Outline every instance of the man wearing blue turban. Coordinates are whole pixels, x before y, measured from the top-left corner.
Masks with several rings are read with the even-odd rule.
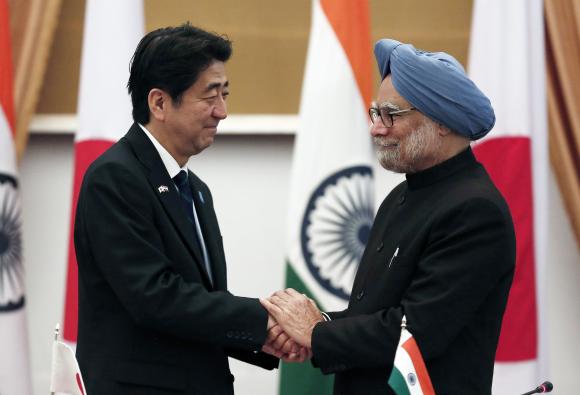
[[[470,142],[486,135],[495,124],[494,112],[487,98],[466,75],[460,64],[449,54],[424,52],[394,40],[379,40],[374,49],[382,79],[377,99],[369,110],[372,126],[371,131],[381,164],[387,170],[406,174],[406,179],[387,196],[379,209],[355,279],[348,308],[342,312],[328,313],[329,319],[323,320],[319,311],[301,295],[289,290],[276,293],[263,303],[287,334],[304,346],[311,348],[314,364],[325,373],[335,373],[334,393],[342,395],[394,393],[387,384],[399,340],[403,315],[421,351],[436,394],[490,394],[495,356],[503,316],[515,268],[515,240],[513,224],[507,204],[470,148]]]

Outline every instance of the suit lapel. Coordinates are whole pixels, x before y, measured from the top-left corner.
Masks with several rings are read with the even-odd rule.
[[[199,270],[203,275],[207,286],[211,288],[211,284],[205,266],[202,253],[198,244],[194,242],[196,235],[193,228],[187,218],[182,206],[181,199],[176,189],[173,181],[170,177],[157,151],[149,139],[137,124],[133,124],[126,136],[125,136],[131,145],[137,157],[145,166],[148,170],[147,177],[150,184],[166,212],[193,256]]]
[[[220,252],[223,247],[219,239],[221,237],[214,211],[208,201],[209,196],[204,196],[200,185],[196,182],[195,177],[190,176],[192,191],[197,213],[208,253],[210,259],[210,263],[213,275],[214,285],[216,289],[226,289],[226,276],[225,263]]]

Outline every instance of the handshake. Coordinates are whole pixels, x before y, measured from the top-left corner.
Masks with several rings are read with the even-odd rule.
[[[277,357],[286,362],[304,362],[312,357],[311,345],[312,333],[316,324],[325,319],[313,300],[290,288],[285,290],[278,291],[268,298],[259,300],[268,312],[268,334],[262,351]]]

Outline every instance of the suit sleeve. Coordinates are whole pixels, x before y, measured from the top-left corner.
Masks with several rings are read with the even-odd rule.
[[[99,279],[79,277],[79,281],[105,281],[137,325],[183,339],[223,347],[250,351],[259,350],[265,341],[267,321],[267,314],[257,299],[237,297],[225,292],[209,292],[199,283],[186,280],[173,269],[174,265],[168,258],[159,232],[156,228],[154,211],[150,200],[146,198],[150,193],[147,182],[120,164],[109,163],[90,170],[85,177],[79,200],[75,233],[76,250],[89,255],[90,259],[83,259],[84,264],[96,265],[95,271],[103,275]]]
[[[346,308],[345,310],[332,312],[326,312],[329,316],[331,320],[334,320],[343,318],[347,316],[347,314],[348,310]]]
[[[270,370],[277,368],[279,364],[280,360],[275,357],[263,352],[254,352],[242,350],[234,349],[230,349],[226,351],[228,356],[250,364],[254,365]]]
[[[404,294],[400,306],[371,314],[348,317],[318,324],[313,331],[312,345],[313,353],[317,366],[325,373],[334,373],[355,368],[380,368],[391,369],[400,335],[401,315],[406,314],[409,329],[416,339],[425,359],[436,358],[444,354],[446,349],[470,321],[497,285],[508,277],[510,282],[514,268],[514,240],[512,222],[495,204],[483,199],[472,199],[443,216],[434,224],[426,249],[422,255],[410,285]]]

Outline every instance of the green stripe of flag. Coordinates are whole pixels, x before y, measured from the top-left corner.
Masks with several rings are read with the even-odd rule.
[[[333,382],[333,375],[322,375],[319,369],[314,368],[310,362],[300,363],[282,363],[280,377],[280,395],[321,395],[332,394]],[[318,301],[313,298],[312,294],[300,278],[293,269],[291,265],[287,262],[286,281],[287,287],[292,288],[311,297],[319,305]]]
[[[405,379],[397,368],[393,368],[388,383],[392,390],[398,395],[411,395],[409,390]]]

